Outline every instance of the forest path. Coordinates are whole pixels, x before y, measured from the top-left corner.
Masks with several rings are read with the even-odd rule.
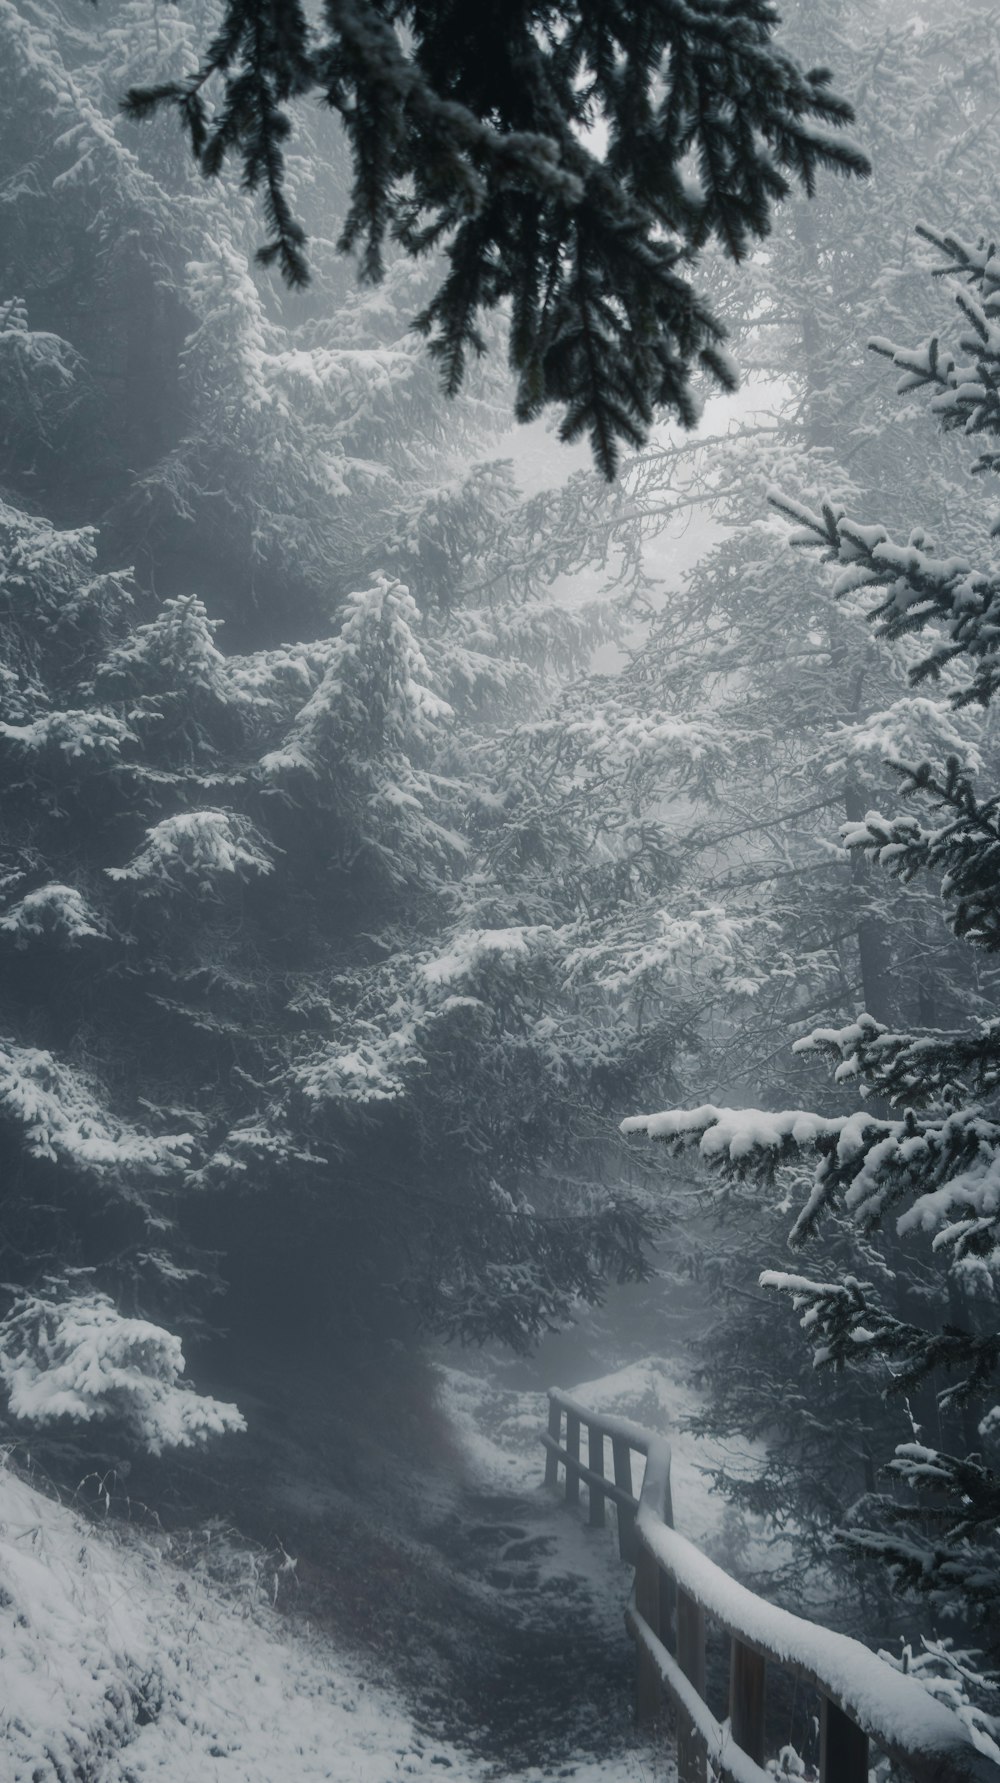
[[[646,1746],[636,1738],[633,1721],[634,1653],[624,1628],[623,1609],[630,1579],[619,1569],[610,1537],[581,1528],[540,1490],[519,1495],[466,1486],[426,1538],[460,1582],[459,1591],[470,1611],[435,1629],[430,1643],[441,1666],[438,1683],[429,1690],[426,1681],[414,1711],[435,1735],[466,1746],[498,1777],[526,1773],[573,1777],[579,1762],[622,1763]]]
[[[401,1692],[417,1729],[436,1751],[426,1775],[448,1774],[442,1744],[461,1755],[459,1776],[536,1783],[552,1777],[604,1783],[668,1783],[674,1774],[668,1755],[654,1754],[633,1727],[634,1652],[623,1622],[632,1573],[619,1562],[613,1530],[591,1530],[542,1487],[544,1398],[533,1391],[510,1391],[483,1375],[442,1367],[392,1398],[391,1441],[361,1441],[358,1421],[318,1390],[318,1376],[301,1374],[292,1389],[288,1375],[259,1362],[240,1401],[248,1415],[249,1433],[212,1458],[219,1473],[180,1461],[175,1473],[178,1521],[188,1525],[213,1512],[261,1545],[262,1576],[285,1553],[295,1558],[295,1571],[280,1576],[277,1603],[293,1624],[327,1634],[365,1656],[374,1685]]]

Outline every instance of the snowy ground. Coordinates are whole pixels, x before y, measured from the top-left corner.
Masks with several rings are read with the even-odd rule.
[[[90,1783],[217,1783],[280,1783],[324,1778],[351,1783],[382,1783],[398,1777],[435,1775],[454,1765],[454,1755],[425,1746],[400,1705],[372,1687],[351,1661],[323,1643],[294,1638],[256,1594],[233,1596],[173,1563],[161,1542],[134,1533],[98,1529],[5,1470],[0,1476],[0,1775],[14,1783],[51,1783],[84,1775]]]
[[[622,1414],[671,1438],[674,1500],[677,1527],[730,1569],[767,1564],[758,1530],[733,1524],[708,1482],[722,1459],[731,1470],[754,1459],[693,1437],[683,1428],[696,1404],[666,1324],[666,1360],[637,1355],[647,1324],[628,1336],[601,1315],[544,1345],[541,1360],[439,1356],[435,1392],[397,1394],[395,1443],[356,1455],[364,1500],[352,1475],[333,1473],[345,1447],[343,1420],[323,1404],[322,1378],[304,1380],[299,1401],[289,1394],[286,1376],[254,1371],[258,1391],[244,1448],[219,1446],[193,1470],[229,1515],[262,1507],[263,1529],[279,1528],[296,1564],[277,1540],[269,1553],[213,1522],[208,1489],[187,1531],[169,1538],[150,1522],[94,1521],[35,1487],[0,1457],[0,1783],[380,1783],[445,1777],[466,1783],[677,1783],[665,1736],[640,1741],[630,1716],[634,1661],[621,1621],[631,1576],[619,1563],[612,1531],[592,1530],[541,1485],[547,1371],[594,1409]],[[793,1696],[787,1712],[790,1736],[809,1713]],[[431,1434],[422,1451],[415,1441],[414,1415]]]
[[[143,1783],[312,1783],[392,1783],[392,1779],[450,1777],[456,1783],[482,1783],[508,1775],[530,1783],[558,1777],[585,1783],[672,1783],[674,1769],[666,1752],[638,1743],[628,1726],[627,1698],[605,1750],[591,1756],[584,1743],[605,1720],[600,1701],[562,1702],[551,1733],[561,1750],[501,1771],[495,1759],[434,1733],[369,1663],[280,1615],[280,1596],[294,1576],[233,1548],[222,1583],[160,1536],[134,1528],[98,1526],[34,1488],[9,1467],[0,1467],[0,1773],[6,1783]],[[478,1502],[495,1519],[516,1513],[516,1540],[506,1540],[500,1520],[490,1568],[472,1582],[497,1629],[497,1605],[506,1617],[496,1650],[507,1669],[495,1688],[518,1690],[517,1646],[523,1639],[525,1667],[557,1648],[567,1618],[583,1627],[584,1660],[553,1672],[555,1690],[589,1689],[607,1653],[623,1668],[610,1681],[618,1699],[631,1664],[620,1615],[630,1581],[618,1563],[612,1538],[585,1529],[540,1490],[542,1394],[499,1387],[489,1375],[441,1368],[441,1401],[457,1436],[466,1478],[443,1491],[434,1514],[458,1521]],[[593,1383],[585,1395],[592,1403],[663,1425],[678,1398],[655,1365],[645,1364]],[[706,1508],[703,1484],[691,1457],[678,1450],[676,1494]],[[478,1659],[489,1684],[495,1650],[486,1645]],[[708,1532],[712,1517],[685,1520],[690,1532]],[[544,1689],[534,1712],[545,1714]]]

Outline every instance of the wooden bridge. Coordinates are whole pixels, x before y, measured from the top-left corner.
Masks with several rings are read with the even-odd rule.
[[[635,1567],[635,1587],[625,1620],[637,1646],[637,1709],[640,1723],[656,1722],[666,1697],[673,1705],[677,1722],[679,1783],[775,1783],[765,1769],[765,1709],[768,1666],[775,1667],[814,1687],[819,1697],[820,1783],[869,1783],[869,1746],[886,1755],[912,1783],[1000,1783],[1000,1767],[976,1748],[960,1719],[918,1684],[855,1640],[779,1608],[741,1586],[674,1528],[671,1488],[671,1451],[669,1441],[625,1419],[600,1415],[559,1390],[551,1390],[546,1434],[546,1485],[555,1486],[563,1468],[567,1504],[578,1505],[585,1486],[591,1526],[604,1526],[608,1501],[615,1507],[620,1557]],[[730,1637],[728,1716],[720,1722],[706,1702],[706,1620]],[[645,1459],[641,1487],[637,1492],[632,1471],[634,1455]],[[585,1461],[581,1455],[581,1432],[587,1436]]]

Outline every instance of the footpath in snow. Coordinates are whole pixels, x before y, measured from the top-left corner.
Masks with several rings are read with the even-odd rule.
[[[423,1482],[419,1523],[398,1540],[407,1571],[436,1580],[423,1615],[411,1606],[395,1628],[391,1598],[382,1602],[394,1676],[371,1654],[345,1652],[322,1628],[282,1614],[282,1596],[293,1601],[295,1572],[279,1555],[273,1567],[233,1548],[221,1567],[178,1561],[178,1543],[134,1527],[98,1526],[35,1489],[9,1467],[0,1469],[0,1776],[6,1782],[169,1783],[389,1783],[398,1778],[449,1778],[458,1783],[517,1777],[523,1783],[559,1777],[590,1783],[672,1783],[670,1756],[641,1742],[631,1724],[632,1653],[621,1618],[629,1581],[609,1535],[586,1529],[539,1488],[544,1394],[502,1389],[487,1377],[448,1367],[440,1370],[441,1399],[461,1455],[460,1473]],[[656,1392],[657,1370],[649,1367],[591,1384],[593,1402],[634,1414],[636,1391]]]

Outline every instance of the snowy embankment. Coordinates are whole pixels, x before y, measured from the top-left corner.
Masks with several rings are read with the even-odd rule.
[[[84,1776],[91,1783],[217,1783],[279,1783],[329,1779],[344,1783],[389,1783],[389,1779],[440,1774],[456,1756],[417,1737],[404,1707],[364,1678],[361,1668],[323,1642],[294,1637],[267,1604],[226,1593],[173,1562],[164,1540],[92,1524],[2,1467],[0,1471],[0,1774],[7,1783],[55,1783]]]

